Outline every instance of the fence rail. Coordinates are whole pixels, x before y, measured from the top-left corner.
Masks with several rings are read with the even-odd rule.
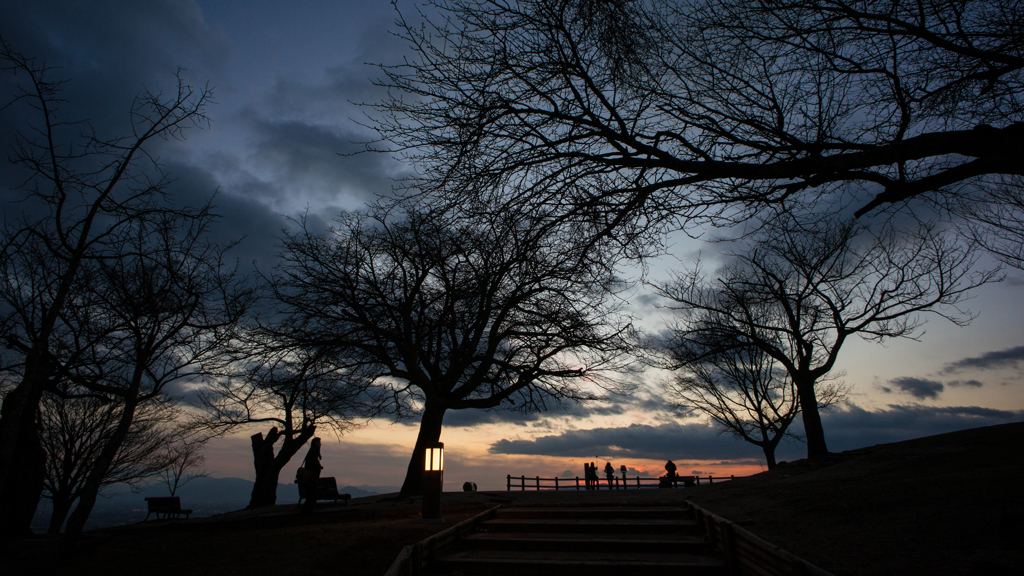
[[[587,488],[585,479],[579,477],[571,478],[515,477],[507,474],[507,491],[511,491],[515,488],[522,490],[550,490],[627,489],[656,488],[666,484],[671,487],[700,485],[702,480],[711,485],[715,480],[722,481],[734,480],[735,476],[704,477],[696,476],[677,476],[674,482],[669,482],[666,477],[650,477],[614,478],[610,486],[607,479],[599,480],[594,488]]]

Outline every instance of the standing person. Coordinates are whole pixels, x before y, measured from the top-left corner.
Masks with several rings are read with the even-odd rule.
[[[323,467],[320,463],[321,457],[321,439],[315,436],[311,441],[310,447],[305,457],[303,466],[307,472],[306,488],[307,498],[303,505],[302,510],[303,513],[312,512],[315,506],[318,481]]]
[[[678,480],[676,474],[677,466],[670,460],[666,462],[665,468],[667,473],[666,476],[673,487],[677,487]]]
[[[614,468],[609,461],[605,465],[604,470],[608,482],[608,486],[609,490],[613,489],[614,485]]]
[[[591,485],[593,490],[599,490],[599,478],[597,472],[597,468],[595,463],[591,462],[589,466],[589,472],[591,481]]]

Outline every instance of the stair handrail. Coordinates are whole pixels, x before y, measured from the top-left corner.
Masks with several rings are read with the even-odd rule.
[[[464,536],[475,531],[480,523],[493,517],[503,505],[499,504],[475,516],[437,533],[417,543],[403,547],[394,561],[384,576],[418,576],[424,567],[442,552],[455,545]]]
[[[833,574],[761,538],[735,523],[709,511],[687,500],[686,504],[693,510],[698,523],[705,531],[710,544],[723,554],[730,576],[834,576]]]

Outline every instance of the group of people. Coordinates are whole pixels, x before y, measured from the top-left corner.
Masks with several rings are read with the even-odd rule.
[[[585,463],[585,485],[587,490],[597,490],[600,486],[600,479],[598,473],[598,469],[595,462],[588,463],[590,464]],[[607,462],[604,468],[604,472],[607,479],[608,488],[611,489],[615,487],[615,470],[611,463]],[[626,476],[627,468],[623,464],[620,468],[624,485]]]
[[[600,480],[597,467],[594,462],[590,462],[589,464],[585,463],[585,485],[587,490],[597,490],[600,486]],[[665,464],[666,474],[666,478],[672,486],[678,486],[679,477],[676,472],[678,467],[670,460]],[[604,472],[606,476],[608,488],[611,489],[615,488],[615,470],[611,463],[607,462],[604,468]],[[627,469],[625,465],[621,465],[620,470],[622,475],[623,487],[625,487]]]

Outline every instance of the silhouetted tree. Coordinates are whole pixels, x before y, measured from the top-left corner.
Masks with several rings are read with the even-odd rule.
[[[66,306],[66,312],[78,311],[78,322],[65,321],[83,341],[75,349],[84,350],[83,359],[67,376],[80,386],[119,403],[119,420],[95,462],[81,492],[78,505],[67,521],[66,533],[80,532],[95,502],[104,475],[130,431],[136,411],[146,403],[170,401],[172,385],[201,379],[210,365],[228,353],[227,344],[234,335],[238,324],[254,301],[254,289],[232,269],[223,265],[223,247],[208,242],[205,231],[212,219],[205,211],[200,218],[182,218],[162,212],[150,218],[137,218],[133,224],[124,228],[116,250],[112,249],[107,259],[98,261],[94,274],[88,274],[92,306],[84,307]]]
[[[81,496],[86,481],[96,467],[97,460],[121,420],[121,404],[100,398],[83,389],[78,396],[74,391],[63,389],[60,394],[45,393],[41,406],[41,441],[47,456],[44,498],[51,499],[52,509],[48,531],[51,535],[59,533],[76,500]],[[175,430],[167,425],[174,420],[178,412],[173,405],[163,402],[145,403],[137,409],[128,432],[103,474],[100,491],[113,484],[126,484],[134,488],[142,481],[158,475],[170,463],[164,451],[175,439]]]
[[[159,474],[163,484],[167,486],[170,497],[175,495],[178,490],[197,478],[209,477],[209,473],[204,468],[205,460],[204,447],[211,438],[207,435],[197,435],[193,433],[163,444],[160,456],[162,461],[163,467]]]
[[[422,413],[420,428],[401,494],[410,495],[422,493],[423,445],[439,439],[447,410],[508,408],[525,412],[544,409],[550,401],[594,399],[602,388],[617,389],[621,386],[605,374],[627,366],[626,355],[632,348],[631,326],[606,296],[616,281],[571,234],[543,227],[539,221],[507,213],[484,220],[459,219],[448,213],[411,212],[375,215],[347,214],[337,219],[337,226],[320,235],[304,229],[283,239],[283,262],[273,279],[276,298],[289,316],[280,337],[297,344],[338,350],[338,354],[365,367],[390,396],[390,406],[401,418],[410,412]]]
[[[19,220],[7,209],[0,246],[0,332],[5,349],[17,358],[19,382],[5,397],[0,414],[0,530],[3,536],[26,534],[43,486],[45,459],[36,427],[41,395],[69,370],[56,339],[65,330],[62,319],[84,266],[110,265],[124,253],[118,248],[127,230],[142,218],[162,213],[186,219],[198,216],[191,210],[173,210],[161,202],[168,181],[147,151],[154,140],[183,137],[186,128],[205,122],[204,109],[210,97],[209,89],[195,90],[180,81],[168,97],[143,91],[131,109],[131,132],[129,136],[108,138],[90,132],[88,125],[59,119],[60,83],[49,80],[48,69],[14,51],[5,41],[0,40],[0,67],[13,79],[14,102],[4,102],[4,113],[30,119],[10,156],[15,172],[24,176],[25,213]]]
[[[671,347],[691,364],[726,353],[740,346],[756,348],[781,366],[796,387],[810,459],[829,454],[819,413],[818,382],[831,371],[845,342],[851,335],[878,342],[897,337],[913,338],[920,334],[920,312],[932,312],[960,325],[968,323],[972,315],[955,307],[970,289],[994,280],[996,272],[970,272],[976,258],[973,246],[959,243],[949,235],[936,234],[924,226],[914,234],[884,233],[874,237],[858,226],[824,218],[807,227],[788,217],[771,222],[749,252],[729,255],[735,260],[716,272],[717,280],[707,280],[697,268],[660,287],[660,292],[673,301],[682,317],[672,336]]]
[[[378,404],[367,392],[370,380],[353,367],[323,351],[296,345],[287,345],[274,335],[278,330],[272,324],[248,330],[234,346],[235,356],[221,371],[222,375],[199,392],[200,405],[205,412],[201,425],[220,434],[265,423],[273,424],[266,436],[261,432],[251,435],[255,477],[249,508],[275,505],[281,470],[320,427],[329,427],[338,437],[356,424],[360,418],[372,416]]]
[[[769,470],[776,466],[775,450],[784,437],[800,441],[804,438],[789,431],[789,427],[800,411],[799,395],[794,382],[772,357],[761,350],[741,342],[700,342],[699,337],[706,334],[699,327],[687,333],[695,336],[689,341],[672,343],[668,367],[678,372],[665,385],[671,406],[687,415],[695,411],[707,416],[723,430],[761,448]],[[822,409],[843,399],[846,391],[841,383],[833,382],[824,387],[819,380],[816,390],[818,408]]]
[[[969,215],[969,219],[960,225],[967,235],[982,245],[1000,260],[1010,266],[1024,270],[1024,179],[1015,177],[1006,180],[987,183],[979,194],[960,196],[953,199],[953,210]]]
[[[858,214],[950,193],[976,195],[978,179],[1021,175],[1020,143],[1024,138],[1024,45],[1020,3],[1013,0],[926,2],[831,0],[437,0],[434,20],[399,21],[399,32],[415,53],[401,63],[381,67],[391,98],[377,106],[387,117],[379,128],[382,138],[422,169],[409,188],[456,201],[494,195],[504,204],[526,204],[591,224],[593,234],[611,233],[645,251],[661,226],[692,226],[714,217],[742,218],[765,203],[806,202],[841,191],[852,196]]]

